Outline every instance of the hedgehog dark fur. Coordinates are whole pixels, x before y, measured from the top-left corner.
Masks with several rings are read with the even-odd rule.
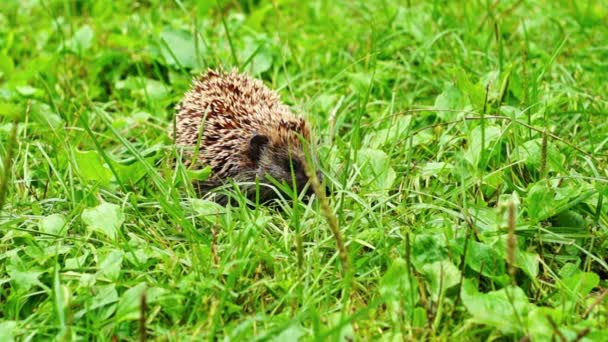
[[[267,176],[290,185],[295,177],[297,191],[303,189],[308,180],[304,168],[306,160],[301,138],[310,143],[310,133],[308,125],[304,119],[295,117],[286,105],[281,102],[277,94],[269,89],[260,81],[234,71],[229,73],[221,71],[209,70],[194,81],[192,87],[176,107],[176,129],[173,135],[177,147],[184,147],[184,163],[189,166],[195,153],[195,146],[201,133],[198,155],[194,167],[211,166],[212,176],[207,180],[196,185],[200,192],[204,193],[225,183],[230,179],[240,184],[241,190],[252,198],[255,194],[255,183],[257,179],[260,183],[259,198],[264,201],[276,197],[276,192],[270,187],[262,184],[269,184]]]

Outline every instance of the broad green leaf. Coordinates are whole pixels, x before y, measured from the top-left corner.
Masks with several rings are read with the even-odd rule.
[[[521,249],[521,247],[518,247],[515,252],[515,266],[519,268],[531,278],[535,278],[538,274],[539,270],[539,265],[540,257],[535,253],[526,251]],[[503,235],[493,246],[494,250],[499,253],[505,262],[509,261],[508,260],[506,244],[507,246],[507,236]]]
[[[405,311],[409,315],[418,302],[419,298],[418,288],[417,284],[409,274],[407,270],[407,265],[405,260],[399,258],[394,260],[392,264],[383,276],[380,282],[379,290],[385,301],[388,307],[391,317],[394,321],[398,321],[401,313]]]
[[[481,205],[473,205],[469,208],[469,212],[473,215],[475,222],[476,228],[480,234],[479,236],[481,241],[490,244],[494,242],[496,234],[499,230],[499,226],[504,222],[498,219],[496,213],[496,209],[487,207],[484,203]]]
[[[289,341],[299,341],[302,336],[304,336],[305,332],[305,331],[300,325],[296,324],[292,324],[284,330],[278,335],[273,338],[272,341],[278,342]]]
[[[62,118],[56,113],[52,109],[48,104],[39,101],[31,100],[30,111],[31,117],[37,122],[41,124],[44,127],[49,127],[53,129],[57,129],[61,127],[64,122]]]
[[[156,287],[149,287],[146,291],[147,303],[154,303],[166,298],[168,294],[170,296],[171,296],[172,299],[176,298],[175,294],[168,290],[164,288]]]
[[[337,94],[327,93],[323,93],[318,96],[312,101],[311,105],[313,105],[313,112],[317,112],[328,113],[334,109],[339,103],[341,107],[339,97]],[[279,86],[283,86],[280,83]]]
[[[120,272],[122,268],[123,252],[120,250],[111,250],[109,253],[102,257],[98,265],[98,270],[97,274],[102,277],[105,277],[113,281],[116,281],[120,275]]]
[[[11,342],[13,342],[16,334],[17,328],[17,322],[10,320],[6,320],[8,321],[0,322],[0,341]]]
[[[106,319],[113,314],[116,306],[115,303],[118,302],[118,294],[114,284],[110,284],[105,286],[95,287],[97,293],[94,297],[90,298],[87,307],[75,313],[75,318],[78,319],[85,315],[87,313],[104,307],[108,308],[98,319],[102,320]]]
[[[553,227],[559,227],[578,228],[582,231],[586,230],[587,223],[581,214],[575,211],[571,210],[567,210],[559,213],[551,219]]]
[[[84,51],[89,49],[92,45],[94,34],[92,28],[88,25],[84,25],[76,31],[72,37],[65,42],[64,48],[73,52],[78,53],[84,52]]]
[[[445,121],[453,121],[461,117],[465,114],[461,111],[471,104],[468,99],[459,89],[452,85],[449,85],[442,93],[438,95],[435,101],[434,107],[437,111],[437,116]]]
[[[481,76],[477,84],[483,86],[483,90],[482,93],[485,101],[486,94],[487,94],[488,102],[492,102],[497,100],[500,92],[500,74],[498,70],[487,70],[487,72]]]
[[[364,146],[377,149],[386,146],[393,146],[397,144],[403,144],[405,135],[409,130],[412,118],[410,115],[398,118],[391,123],[390,127],[371,132],[367,134],[364,140]]]
[[[341,327],[340,332],[338,339],[338,341],[354,341],[356,335],[352,324],[348,323]]]
[[[481,188],[485,196],[490,197],[498,191],[499,191],[501,187],[504,183],[504,176],[503,171],[496,171],[485,175],[483,179],[483,183],[481,184]]]
[[[273,56],[268,46],[271,42],[261,39],[256,39],[250,36],[245,36],[243,39],[244,48],[239,51],[240,60],[249,62],[246,68],[252,75],[258,75],[269,70],[271,68],[273,61]]]
[[[15,87],[15,90],[21,95],[25,97],[31,97],[37,94],[41,94],[41,90],[28,85],[23,85],[25,86],[19,86]]]
[[[546,182],[539,182],[532,185],[529,189],[525,200],[528,216],[534,220],[541,220],[549,216],[556,207],[554,197],[555,197],[553,188],[549,186]]]
[[[538,276],[539,268],[539,264],[540,258],[538,254],[531,252],[529,252],[518,249],[515,255],[515,262],[516,266],[523,270],[529,277],[533,279]]]
[[[542,139],[529,140],[520,145],[515,148],[515,155],[524,160],[528,168],[539,171],[541,167],[541,163],[542,155],[541,151]],[[565,167],[563,167],[565,158],[553,144],[549,143],[547,146],[547,164],[548,170],[563,171]]]
[[[122,322],[120,321],[137,320],[140,316],[140,310],[141,298],[147,286],[146,283],[142,282],[131,288],[126,291],[120,298],[117,309],[116,314],[117,321]]]
[[[0,102],[0,117],[4,117],[3,116],[11,118],[15,118],[21,116],[23,112],[22,106],[18,104],[9,102]]]
[[[474,110],[479,111],[483,110],[483,106],[485,99],[485,91],[484,86],[479,83],[473,84],[469,79],[466,73],[462,69],[458,68],[454,70],[456,85],[461,92],[463,94],[469,99]]]
[[[600,279],[598,275],[594,273],[590,272],[580,272],[562,280],[562,284],[570,291],[578,295],[581,300],[590,293],[593,289],[599,285]],[[573,298],[573,301],[575,301],[579,298]]]
[[[495,143],[501,135],[501,130],[499,127],[491,125],[486,125],[485,130],[485,136],[482,136],[482,129],[481,125],[473,128],[468,137],[468,146],[464,154],[465,159],[469,161],[470,164],[476,167],[478,166],[481,160],[482,144],[482,137],[485,143],[483,144],[486,154],[487,159],[488,154],[494,151]]]
[[[170,92],[170,88],[162,82],[151,78],[134,76],[130,76],[125,79],[117,81],[115,84],[116,89],[122,89],[129,90],[132,95],[145,100],[161,100],[166,98]]]
[[[412,322],[414,327],[418,327],[420,328],[424,327],[429,323],[428,319],[427,312],[424,308],[418,306],[418,307],[414,308],[413,313]]]
[[[101,233],[112,239],[115,239],[118,231],[124,221],[124,215],[121,207],[117,205],[105,202],[96,207],[83,210],[83,212],[81,216],[83,221],[89,230]]]
[[[79,283],[80,287],[89,288],[96,284],[97,278],[98,277],[94,274],[85,273],[80,275]]]
[[[39,264],[43,264],[47,262],[46,261],[59,255],[62,255],[70,251],[71,247],[69,244],[62,244],[60,245],[51,239],[45,239],[45,243],[38,246],[31,245],[23,247],[23,252],[28,256],[34,260]]]
[[[422,266],[421,273],[424,274],[425,279],[428,280],[426,284],[434,300],[438,300],[439,296],[448,289],[458,284],[461,277],[461,272],[450,260],[443,260],[442,261],[438,261]]]
[[[373,190],[386,194],[391,188],[396,178],[396,174],[390,164],[390,159],[387,154],[380,150],[365,148],[358,151],[357,155],[361,173],[361,180],[364,185],[369,187]]]
[[[424,3],[420,3],[418,8],[421,10],[412,10],[405,6],[399,6],[396,15],[395,25],[405,32],[413,37],[416,41],[420,43],[428,41],[428,38],[434,34],[433,28],[427,23],[432,22],[431,11],[429,7],[431,5]]]
[[[118,161],[112,160],[112,164],[118,175],[122,183],[128,185],[135,184],[141,180],[147,174],[147,170],[144,164],[138,161],[134,162],[130,164],[125,164]],[[149,163],[153,163],[152,158],[144,158]]]
[[[39,230],[44,233],[48,234],[57,235],[61,235],[61,236],[65,235],[66,230],[64,229],[66,222],[65,217],[61,214],[52,214],[41,219],[39,223]]]
[[[228,0],[218,0],[214,2],[210,1],[200,1],[196,3],[197,5],[196,7],[199,17],[203,18],[208,16],[210,10],[217,7],[224,8],[225,5]]]
[[[0,52],[0,79],[2,79],[4,75],[11,75],[14,69],[14,64],[13,60],[10,56],[5,53]]]
[[[256,31],[263,32],[263,24],[269,14],[273,9],[275,5],[271,3],[266,3],[266,5],[262,5],[261,2],[254,10],[252,7],[252,12],[247,15],[246,21],[246,25]]]
[[[452,173],[452,170],[454,170],[454,166],[452,164],[444,162],[428,162],[422,166],[421,171],[421,176],[427,178],[434,177],[442,180],[446,180],[448,176]]]
[[[199,217],[212,224],[219,222],[224,222],[224,217],[226,212],[226,208],[213,201],[208,200],[204,199],[194,199],[192,202],[192,209],[197,213]]]
[[[529,217],[535,222],[545,220],[561,213],[588,199],[597,192],[586,183],[577,184],[577,186],[569,185],[562,185],[558,187],[558,184],[552,181],[543,180],[534,184],[529,188],[526,200],[526,205]],[[587,225],[581,221],[582,217],[576,218],[569,218],[580,221],[577,224],[583,227]]]
[[[581,272],[581,271],[577,266],[576,264],[572,263],[567,263],[562,266],[558,273],[560,278],[565,279],[565,278],[569,278]]]
[[[416,268],[420,271],[424,265],[444,260],[448,258],[448,254],[446,249],[442,242],[439,241],[439,237],[435,235],[421,234],[415,237],[413,244],[411,253],[412,257],[412,261]]]
[[[183,67],[193,69],[198,69],[202,67],[202,64],[199,60],[199,56],[203,56],[205,53],[205,49],[204,42],[200,39],[196,42],[191,32],[185,30],[167,27],[160,34],[160,47],[161,54],[167,65],[174,67],[178,67],[181,65]]]
[[[356,93],[361,94],[361,96],[366,93],[374,81],[373,76],[371,72],[353,72],[348,74],[350,80],[349,84],[351,89]]]
[[[338,337],[335,341],[354,341],[355,339],[354,328],[353,330],[352,324],[348,323],[346,324],[341,324]],[[328,313],[325,317],[330,324],[335,326],[341,323],[342,319],[341,315],[338,313]]]
[[[65,268],[70,269],[72,269],[81,268],[85,266],[85,262],[87,258],[90,253],[89,251],[85,250],[82,255],[76,257],[68,258],[65,261]]]
[[[505,275],[506,270],[504,257],[497,252],[496,249],[488,245],[474,241],[469,241],[466,260],[467,266],[477,272],[481,272],[484,276],[491,277],[497,277]]]
[[[7,272],[11,279],[11,282],[16,289],[22,290],[27,292],[28,291],[35,286],[39,286],[44,287],[39,278],[44,272],[43,272],[36,268],[29,268],[25,269],[22,265],[10,264],[7,267]]]
[[[532,307],[528,315],[528,324],[530,336],[531,336],[533,341],[551,341],[555,336],[555,330],[551,324],[549,318],[560,327],[563,327],[563,309],[557,309],[546,307]]]
[[[508,89],[511,93],[515,97],[519,100],[522,100],[524,97],[524,82],[523,78],[521,74],[516,72],[517,73],[511,73],[509,85],[508,84]]]
[[[603,342],[606,338],[607,335],[608,337],[608,329],[593,329],[587,334],[583,340],[584,341],[588,340],[591,341]],[[585,331],[585,329],[590,328],[588,327],[583,327],[577,331],[575,331],[574,331],[572,335],[571,340],[575,340],[578,338],[579,332],[578,331]],[[587,322],[591,324],[591,323],[592,322],[588,321]]]
[[[90,151],[82,151],[74,150],[74,156],[78,169],[79,173],[85,181],[97,183],[105,187],[109,187],[113,176],[112,172],[97,151],[92,150]]]
[[[472,320],[477,323],[487,325],[495,328],[504,333],[524,333],[527,329],[527,318],[530,311],[533,307],[528,301],[527,296],[521,288],[510,286],[499,290],[486,293],[481,293],[477,291],[477,286],[473,280],[465,279],[461,291],[461,299],[468,312],[472,315]]]
[[[514,119],[525,120],[527,117],[527,111],[523,110],[519,108],[507,105],[502,105],[499,109],[500,114]],[[513,74],[512,76],[511,80],[513,80]],[[532,140],[527,140],[530,141],[534,141]],[[518,145],[516,148],[517,149]]]
[[[154,252],[147,248],[139,248],[129,253],[125,254],[126,259],[132,264],[135,265],[141,264],[145,264],[150,257],[156,256]]]

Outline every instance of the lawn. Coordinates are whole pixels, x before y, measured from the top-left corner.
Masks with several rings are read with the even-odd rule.
[[[277,341],[462,340],[606,341],[608,337],[608,5],[604,0],[561,1],[404,1],[293,0],[107,1],[5,0],[0,3],[0,340],[273,340]],[[310,121],[328,194],[309,201],[281,200],[275,206],[247,205],[244,198],[226,208],[195,194],[190,181],[208,176],[173,162],[177,153],[168,134],[175,106],[198,73],[221,66],[247,72],[277,91],[294,112]]]

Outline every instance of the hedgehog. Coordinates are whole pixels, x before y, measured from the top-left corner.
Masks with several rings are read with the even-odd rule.
[[[192,168],[210,167],[212,172],[210,177],[204,181],[195,182],[194,186],[200,196],[233,180],[247,197],[265,202],[279,197],[274,187],[270,186],[272,179],[292,187],[299,193],[308,186],[307,196],[313,194],[305,168],[308,154],[304,152],[310,147],[311,137],[309,126],[306,120],[295,116],[286,105],[281,102],[277,93],[266,87],[261,81],[234,70],[230,72],[210,69],[195,79],[190,89],[176,106],[175,122],[170,134],[178,148],[183,148],[182,159],[185,165]],[[225,197],[219,196],[218,201],[225,202]],[[321,179],[319,171],[316,175]]]

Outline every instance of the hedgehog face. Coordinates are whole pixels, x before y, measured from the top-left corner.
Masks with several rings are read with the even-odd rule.
[[[291,187],[295,184],[296,190],[299,192],[304,189],[309,180],[306,174],[304,166],[306,159],[301,146],[286,148],[284,144],[273,144],[267,136],[263,135],[255,135],[250,139],[249,157],[254,164],[256,169],[256,175],[259,180],[266,183],[270,177]],[[267,191],[261,188],[261,194],[266,200],[276,196],[271,189]],[[312,194],[312,189],[309,185],[307,195]]]

